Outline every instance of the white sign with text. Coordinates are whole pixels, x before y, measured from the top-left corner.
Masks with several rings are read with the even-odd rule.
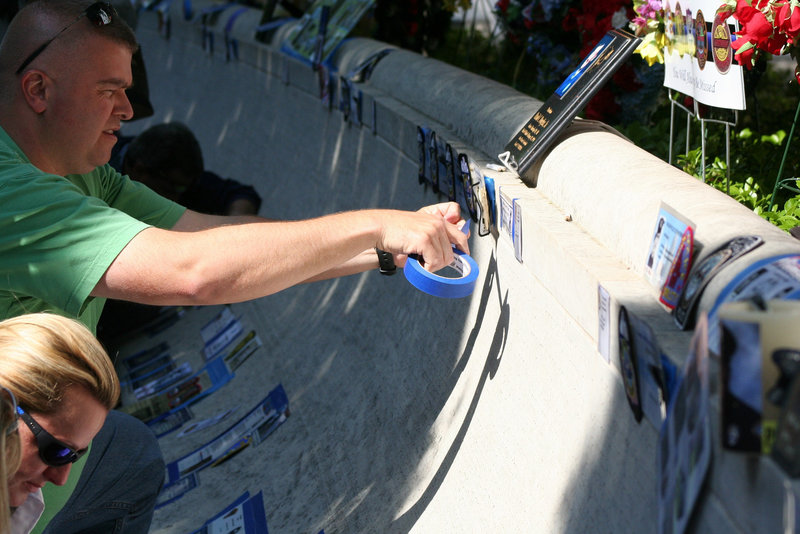
[[[742,67],[735,62],[731,40],[736,38],[730,26],[736,22],[732,17],[725,20],[715,15],[720,2],[705,0],[683,0],[677,2],[666,0],[664,6],[666,17],[666,34],[669,44],[664,51],[665,63],[664,86],[694,98],[698,102],[719,108],[745,110],[745,99]]]

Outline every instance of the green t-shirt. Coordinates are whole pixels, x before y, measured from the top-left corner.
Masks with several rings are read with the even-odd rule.
[[[59,176],[45,173],[36,168],[4,130],[0,127],[0,320],[22,314],[46,311],[78,319],[94,333],[106,299],[90,297],[90,293],[115,258],[137,233],[150,226],[171,228],[185,212],[185,208],[158,195],[140,183],[132,181],[106,165],[84,175]],[[68,482],[59,488],[48,483],[43,490],[46,504],[45,512],[33,532],[41,532],[48,522],[66,503],[80,476],[87,455],[72,467]]]
[[[28,313],[47,311],[78,319],[94,332],[105,300],[91,297],[90,293],[116,257],[135,235],[150,225],[168,229],[175,224],[186,209],[155,193],[145,186],[121,175],[107,164],[85,175],[59,176],[45,173],[36,168],[7,134],[0,127],[0,319]]]

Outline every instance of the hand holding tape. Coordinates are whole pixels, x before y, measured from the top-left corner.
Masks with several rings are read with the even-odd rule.
[[[460,275],[459,277],[446,277],[427,271],[420,263],[418,258],[410,255],[404,266],[404,273],[408,281],[418,289],[431,295],[444,298],[461,298],[469,295],[473,292],[479,272],[478,264],[467,254],[453,247],[454,260],[449,267],[456,270]],[[467,235],[469,235],[470,220],[467,220],[461,230]]]

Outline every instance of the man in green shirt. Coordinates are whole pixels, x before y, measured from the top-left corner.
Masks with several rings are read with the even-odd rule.
[[[91,329],[97,324],[104,300],[90,295],[107,268],[132,238],[150,225],[166,228],[172,227],[184,213],[185,209],[157,195],[137,182],[122,178],[108,165],[99,167],[84,175],[55,176],[41,171],[28,161],[25,155],[0,126],[0,197],[3,205],[0,216],[0,262],[4,278],[0,290],[0,316],[9,317],[38,311],[52,311],[78,318]]]
[[[137,47],[134,35],[109,4],[82,0],[39,0],[23,8],[10,23],[0,50],[0,293],[0,317],[43,309],[79,318],[94,331],[105,297],[156,305],[203,305],[232,303],[262,297],[300,283],[361,272],[379,267],[375,248],[391,253],[401,266],[408,254],[418,254],[432,272],[452,262],[451,243],[468,252],[467,237],[458,229],[464,224],[457,203],[444,203],[412,212],[393,210],[367,210],[339,213],[301,221],[274,221],[252,216],[226,217],[199,214],[164,199],[113,171],[107,164],[122,121],[132,118],[132,109],[124,91],[131,86],[131,58]],[[124,532],[147,532],[142,526]]]

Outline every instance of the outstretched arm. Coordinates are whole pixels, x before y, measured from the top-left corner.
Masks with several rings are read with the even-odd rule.
[[[458,206],[451,203],[427,207],[417,212],[390,210],[368,210],[347,212],[301,221],[270,221],[254,217],[232,218],[208,217],[188,211],[172,230],[149,228],[139,233],[120,253],[95,288],[91,295],[159,305],[218,304],[243,301],[267,295],[299,283],[362,271],[377,266],[373,248],[377,247],[395,254],[401,264],[407,254],[418,254],[424,258],[426,267],[433,271],[446,266],[452,259],[451,243],[468,252],[467,238],[459,230],[460,218]]]

